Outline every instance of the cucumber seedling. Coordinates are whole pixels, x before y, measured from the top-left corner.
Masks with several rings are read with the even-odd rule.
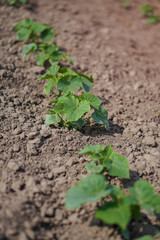
[[[112,176],[116,176],[122,178],[129,178],[129,169],[128,162],[127,158],[119,154],[115,153],[111,145],[107,145],[107,146],[103,148],[102,145],[87,145],[82,151],[77,154],[82,155],[90,155],[90,159],[93,160],[86,164],[86,168],[87,172],[96,173],[108,172],[108,175]]]
[[[65,205],[67,209],[75,210],[84,204],[90,202],[94,202],[98,201],[99,206],[95,213],[95,217],[108,224],[115,224],[118,226],[121,233],[125,240],[130,240],[130,234],[127,228],[130,221],[134,219],[141,220],[142,216],[142,210],[144,209],[148,214],[153,216],[156,213],[160,213],[160,196],[155,193],[153,186],[149,182],[141,180],[136,181],[133,186],[128,188],[128,194],[125,194],[121,189],[111,185],[105,181],[105,176],[101,173],[104,173],[107,169],[108,175],[129,178],[129,172],[127,159],[124,157],[115,153],[114,152],[110,145],[109,145],[102,149],[102,145],[96,145],[94,146],[87,146],[78,154],[87,154],[91,155],[91,159],[95,159],[98,160],[98,164],[95,163],[91,165],[86,165],[87,171],[92,173],[92,174],[82,179],[74,186],[69,189],[66,195]],[[142,238],[136,240],[153,240],[152,236],[148,236]]]
[[[37,65],[44,66],[45,62],[49,62],[51,66],[53,63],[58,62],[64,59],[68,61],[72,64],[73,64],[73,62],[71,58],[65,53],[64,52],[59,50],[58,46],[56,44],[52,43],[49,44],[48,42],[51,42],[54,38],[56,34],[56,32],[54,28],[49,26],[48,25],[36,22],[31,19],[25,19],[20,22],[14,27],[17,33],[17,39],[20,41],[24,41],[25,39],[28,43],[24,48],[22,52],[22,56],[25,57],[30,53],[33,52],[39,52],[36,58],[36,61]]]
[[[39,80],[48,79],[45,89],[46,94],[52,92],[56,98],[56,99],[51,102],[54,103],[54,108],[50,111],[50,115],[47,116],[46,121],[47,124],[59,124],[63,127],[66,127],[74,129],[78,128],[80,129],[84,125],[84,121],[92,117],[97,123],[105,125],[106,129],[110,128],[109,127],[108,120],[108,113],[105,109],[100,106],[102,101],[97,97],[89,93],[88,93],[92,88],[92,84],[93,80],[92,76],[88,76],[80,73],[77,73],[69,68],[65,67],[60,68],[57,64],[53,64],[49,69],[43,76],[39,78]],[[75,95],[75,91],[80,89],[85,89],[83,90],[87,91],[79,95]],[[90,112],[92,107],[94,111],[90,116],[85,117],[84,115]],[[55,90],[58,90],[58,94],[56,94]]]

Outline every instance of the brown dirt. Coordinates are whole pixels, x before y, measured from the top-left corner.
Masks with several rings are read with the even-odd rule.
[[[160,194],[160,79],[160,36],[159,25],[149,26],[141,15],[138,7],[146,1],[140,0],[135,0],[130,11],[121,7],[121,1],[105,0],[57,0],[51,1],[45,0],[31,2],[19,8],[11,7],[1,2],[0,11],[0,44],[1,50],[0,55],[1,59],[0,68],[0,240],[8,240],[54,240],[122,240],[116,227],[105,225],[94,219],[96,204],[89,204],[74,212],[68,211],[64,208],[64,200],[66,192],[71,186],[84,176],[86,176],[85,165],[87,158],[77,156],[77,152],[87,144],[111,144],[115,151],[128,157],[131,173],[131,180],[112,180],[115,185],[125,188],[132,185],[134,181],[141,178],[149,181],[154,185],[156,192]],[[80,133],[66,130],[50,128],[44,124],[44,119],[47,112],[49,99],[44,94],[44,83],[36,80],[44,72],[43,68],[36,66],[34,54],[29,55],[25,60],[20,56],[24,43],[17,42],[13,26],[26,16],[55,27],[57,31],[57,44],[65,49],[75,62],[75,69],[84,73],[92,74],[95,80],[92,92],[103,100],[103,107],[109,110],[110,128],[109,132],[97,125],[90,127],[84,127]],[[156,231],[160,229],[160,216],[157,220],[143,216],[143,224],[139,222],[132,222],[129,227],[131,231],[131,239],[147,234],[154,235]],[[160,12],[159,1],[148,1],[157,8],[157,12]]]

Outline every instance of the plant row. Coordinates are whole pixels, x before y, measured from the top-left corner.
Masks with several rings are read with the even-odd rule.
[[[19,42],[20,41],[27,41],[28,44],[23,48],[22,54],[23,58],[33,51],[37,53],[36,59],[37,65],[44,66],[48,67],[48,71],[38,80],[48,80],[45,89],[46,94],[52,93],[54,95],[54,99],[51,103],[55,104],[53,108],[50,112],[46,119],[46,124],[59,124],[60,126],[69,128],[73,129],[82,128],[86,120],[92,117],[96,123],[104,125],[107,130],[109,128],[108,119],[108,111],[101,106],[102,102],[100,98],[89,93],[92,88],[93,79],[92,76],[88,76],[81,73],[78,73],[71,69],[67,67],[61,67],[60,61],[65,60],[72,64],[74,63],[71,58],[63,51],[59,50],[58,46],[54,43],[49,43],[54,39],[55,35],[55,29],[45,24],[38,23],[30,19],[25,19],[15,26]]]
[[[128,188],[128,194],[126,194],[119,188],[110,184],[108,179],[107,183],[105,182],[108,176],[128,179],[130,178],[129,173],[128,161],[125,157],[114,152],[110,144],[103,148],[102,145],[87,145],[78,155],[90,155],[90,162],[85,165],[87,172],[92,174],[82,179],[74,186],[68,190],[66,197],[66,208],[73,210],[88,202],[94,202],[98,201],[98,207],[95,213],[95,218],[97,218],[108,224],[116,224],[119,228],[122,235],[126,240],[130,240],[130,234],[127,228],[132,219],[142,220],[142,210],[145,210],[148,214],[152,216],[156,216],[156,213],[160,213],[160,196],[155,193],[153,186],[149,182],[141,180],[136,181],[132,187]],[[135,240],[153,240],[154,238],[150,236],[144,236]]]
[[[15,26],[17,37],[19,41],[28,41],[22,52],[23,58],[32,52],[37,52],[36,60],[37,64],[48,68],[45,74],[38,79],[41,80],[48,80],[44,90],[46,94],[53,93],[54,99],[50,102],[55,105],[46,119],[46,124],[59,124],[61,127],[75,129],[82,128],[86,120],[92,117],[96,123],[103,124],[107,130],[109,128],[108,119],[108,111],[101,106],[102,102],[100,98],[89,93],[92,88],[93,78],[77,72],[67,67],[62,67],[61,60],[65,60],[72,64],[72,60],[65,52],[61,51],[53,40],[55,36],[55,29],[47,25],[36,22],[31,19],[25,19]],[[125,157],[114,152],[110,145],[103,148],[102,145],[96,145],[94,146],[86,146],[79,154],[81,155],[86,154],[90,155],[91,161],[86,164],[86,171],[92,174],[84,178],[67,192],[66,199],[66,207],[69,209],[75,209],[88,202],[98,201],[99,206],[94,216],[106,223],[118,225],[122,234],[125,239],[130,239],[129,232],[127,227],[132,218],[141,219],[141,209],[144,208],[149,214],[160,213],[160,196],[155,194],[154,189],[150,183],[142,180],[135,182],[134,186],[128,189],[129,193],[126,195],[121,189],[106,182],[107,175],[114,177],[130,179],[129,172],[128,161]],[[136,240],[151,240],[154,238],[146,236]]]

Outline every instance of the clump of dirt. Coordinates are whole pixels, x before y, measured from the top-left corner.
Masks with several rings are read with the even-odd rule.
[[[30,2],[26,5],[17,8],[1,3],[0,11],[1,21],[0,27],[1,33],[0,44],[1,48],[0,81],[0,239],[25,240],[29,239],[90,240],[97,239],[122,240],[116,227],[101,224],[98,220],[94,219],[96,204],[88,204],[74,212],[68,211],[64,208],[64,202],[66,191],[86,174],[85,165],[87,157],[78,157],[77,153],[87,144],[100,144],[104,145],[111,144],[115,151],[126,156],[129,160],[131,180],[112,180],[112,183],[125,189],[139,179],[146,179],[152,183],[157,193],[160,193],[160,83],[159,79],[160,73],[159,53],[160,43],[160,36],[159,25],[151,26],[147,25],[146,20],[140,14],[139,7],[144,1],[134,1],[130,10],[124,9],[119,1],[90,0],[86,1],[69,0],[66,4],[66,0],[41,0]],[[110,124],[109,132],[96,124],[90,127],[86,126],[82,130],[77,132],[52,128],[44,124],[45,116],[49,107],[49,97],[44,95],[44,82],[38,82],[37,78],[46,70],[36,66],[34,53],[24,59],[20,56],[24,44],[16,41],[16,35],[12,27],[26,17],[30,17],[38,21],[54,26],[57,31],[56,41],[59,46],[65,48],[67,52],[74,60],[76,70],[88,74],[92,74],[95,80],[92,92],[102,99],[104,108],[108,109]],[[149,219],[144,216],[143,223],[135,222],[130,224],[131,235],[132,239],[148,234],[154,235],[156,231],[160,229],[160,218],[154,219]],[[153,0],[151,4],[157,3]]]

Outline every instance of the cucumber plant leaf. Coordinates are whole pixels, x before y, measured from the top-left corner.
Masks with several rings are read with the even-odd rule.
[[[66,208],[71,209],[75,209],[88,202],[94,202],[106,196],[110,193],[111,189],[107,190],[107,185],[105,181],[105,179],[103,175],[99,175],[93,174],[91,175],[86,177],[82,179],[74,186],[70,189],[68,191],[66,195]]]
[[[47,30],[48,26],[44,24],[36,22],[35,21],[32,25],[32,27],[31,27],[33,32],[35,33],[33,34],[37,34],[43,32],[46,28]]]
[[[25,57],[31,52],[33,52],[37,50],[37,45],[35,43],[31,43],[27,45],[26,45],[22,51],[22,56]]]
[[[64,100],[61,102],[65,104],[64,108],[66,119],[69,123],[69,121],[73,122],[71,121],[78,121],[80,117],[81,118],[84,113],[89,112],[90,112],[90,106],[87,101],[84,100],[80,101],[79,100],[79,99],[74,96],[68,95],[70,96],[68,96],[62,99]]]
[[[90,162],[85,165],[87,172],[94,173],[98,173],[102,172],[103,168],[104,168],[103,165],[96,165],[95,161],[92,161]]]
[[[104,124],[106,129],[108,130],[109,129],[108,114],[107,110],[103,108],[100,106],[98,110],[96,108],[94,111],[92,115],[92,117],[94,120],[96,122],[100,124]]]
[[[60,79],[58,82],[57,86],[58,90],[60,90],[65,94],[69,93],[70,92],[74,94],[75,90],[81,88],[82,88],[82,83],[78,81],[77,80],[76,78],[72,77],[70,78],[72,79],[65,77],[61,78]]]
[[[48,60],[48,56],[47,55],[43,53],[39,53],[36,58],[36,61],[37,65],[42,66],[44,65],[45,61],[46,61]]]
[[[84,99],[85,100],[96,109],[98,110],[100,105],[102,101],[98,97],[86,92],[81,95],[81,99]]]
[[[113,152],[108,156],[110,157],[106,157],[103,162],[103,166],[106,167],[109,173],[109,175],[113,176],[117,176],[121,178],[129,178],[129,169],[127,157],[126,159],[124,156],[117,154]]]
[[[55,30],[52,28],[48,28],[50,27],[47,28],[43,31],[42,31],[40,36],[43,42],[48,42],[52,41],[55,36]]]
[[[111,224],[116,224],[122,229],[126,229],[127,226],[131,218],[131,216],[130,207],[122,202],[118,204],[117,203],[117,202],[112,201],[114,202],[106,202],[104,206],[100,207],[97,211],[96,210],[95,217],[101,220],[106,223]]]
[[[160,213],[160,195],[156,195],[153,186],[149,182],[141,180],[140,180],[136,182],[133,187],[129,188],[132,197],[135,201],[136,202],[137,200],[137,205],[139,205],[147,210],[149,214],[152,214],[152,211],[157,211],[155,212]]]
[[[61,119],[58,115],[59,114],[49,114],[51,115],[47,115],[45,123],[48,124],[53,124],[58,123],[62,120]]]
[[[54,87],[56,83],[55,79],[51,79],[53,78],[49,79],[49,80],[45,86],[45,92],[47,96],[51,91],[53,87]]]
[[[78,152],[79,155],[92,155],[90,154],[98,152],[102,149],[102,145],[86,145],[82,151]]]

